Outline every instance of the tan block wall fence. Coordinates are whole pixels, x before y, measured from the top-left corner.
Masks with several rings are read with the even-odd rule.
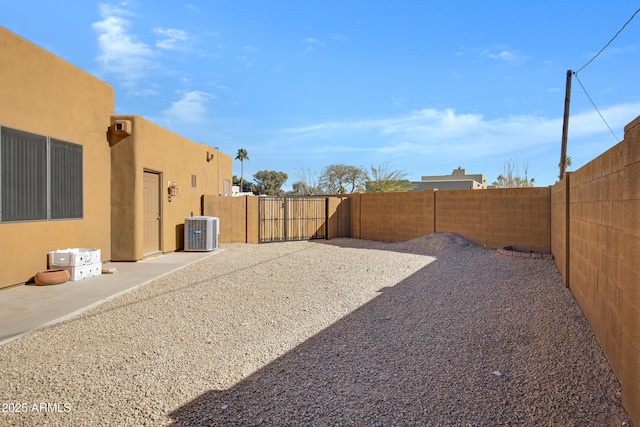
[[[556,261],[566,285],[570,288],[591,326],[593,331],[621,382],[623,403],[635,424],[640,426],[640,275],[638,258],[640,254],[640,117],[626,126],[624,140],[577,171],[569,174],[559,183],[552,187],[553,212],[552,221],[552,245]]]
[[[352,237],[357,237],[362,239],[384,241],[389,242],[402,241],[429,234],[434,232],[434,190],[427,190],[423,192],[399,193],[378,193],[356,194],[350,197],[355,207],[351,214],[351,221]]]
[[[553,253],[555,262],[566,284],[569,277],[569,273],[568,269],[569,263],[569,254],[566,249],[569,241],[569,225],[568,218],[569,198],[569,190],[568,186],[570,173],[567,173],[562,181],[551,187],[551,252]]]
[[[492,248],[509,245],[520,251],[546,253],[550,253],[550,194],[548,188],[522,188],[518,189],[491,189],[480,191],[457,190],[436,192],[435,232],[454,232],[481,246]]]
[[[214,216],[220,218],[220,233],[218,237],[220,243],[258,243],[258,197],[222,197],[206,195],[202,197],[202,209],[203,215]]]
[[[494,248],[504,245],[509,245],[519,250],[550,253],[550,188],[529,188],[525,189],[462,190],[413,192],[403,193],[369,193],[344,196],[328,196],[329,238],[348,237],[390,242],[403,241],[437,232],[455,232],[479,245]],[[221,197],[206,195],[202,198],[203,214],[221,218],[221,229],[219,239],[220,243],[235,243],[240,242],[257,243],[257,197]]]
[[[352,198],[349,196],[330,196],[328,202],[328,218],[329,222],[328,231],[328,239],[340,237],[351,237],[351,214]]]

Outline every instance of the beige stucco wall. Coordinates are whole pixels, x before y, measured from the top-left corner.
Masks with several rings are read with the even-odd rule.
[[[21,283],[26,281],[36,273],[47,268],[47,252],[72,247],[101,248],[102,261],[110,259],[110,166],[109,147],[105,135],[114,106],[114,91],[112,87],[78,68],[0,26],[0,94],[2,98],[0,105],[0,125],[83,145],[84,191],[84,218],[80,220],[13,223],[0,223],[0,248],[2,272],[0,276],[0,287]]]
[[[117,260],[139,260],[145,256],[143,248],[143,179],[145,170],[160,173],[161,185],[161,215],[162,219],[161,252],[169,252],[183,248],[182,231],[185,217],[201,215],[202,195],[207,194],[217,194],[224,191],[224,180],[232,180],[232,158],[208,145],[191,141],[141,117],[133,115],[118,115],[112,117],[112,122],[119,120],[127,120],[131,122],[131,135],[118,141],[112,140],[111,156],[112,166],[111,174],[112,194],[111,218],[113,230],[112,247],[112,259]],[[179,188],[179,195],[172,197],[170,202],[168,195],[168,181],[176,182]],[[196,175],[196,187],[192,188],[192,175]],[[207,162],[207,151],[211,160]]]

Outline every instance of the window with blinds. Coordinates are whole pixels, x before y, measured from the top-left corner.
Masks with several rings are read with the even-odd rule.
[[[83,215],[83,168],[82,147],[83,146],[53,139],[50,139],[50,190],[51,194],[50,201],[50,219],[62,219],[81,218]]]
[[[5,127],[0,127],[0,222],[27,221],[38,221],[83,218],[83,146]]]

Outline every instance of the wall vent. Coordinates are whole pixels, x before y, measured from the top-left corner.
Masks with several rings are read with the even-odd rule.
[[[118,134],[126,133],[127,135],[131,135],[132,131],[132,124],[130,120],[116,120],[114,124],[114,129]]]

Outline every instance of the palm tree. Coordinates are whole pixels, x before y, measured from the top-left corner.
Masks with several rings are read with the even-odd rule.
[[[241,173],[240,182],[241,192],[244,191],[243,169],[244,164],[244,160],[249,160],[248,153],[246,149],[242,148],[239,148],[237,154],[235,158],[236,160],[240,160],[241,164]]]

